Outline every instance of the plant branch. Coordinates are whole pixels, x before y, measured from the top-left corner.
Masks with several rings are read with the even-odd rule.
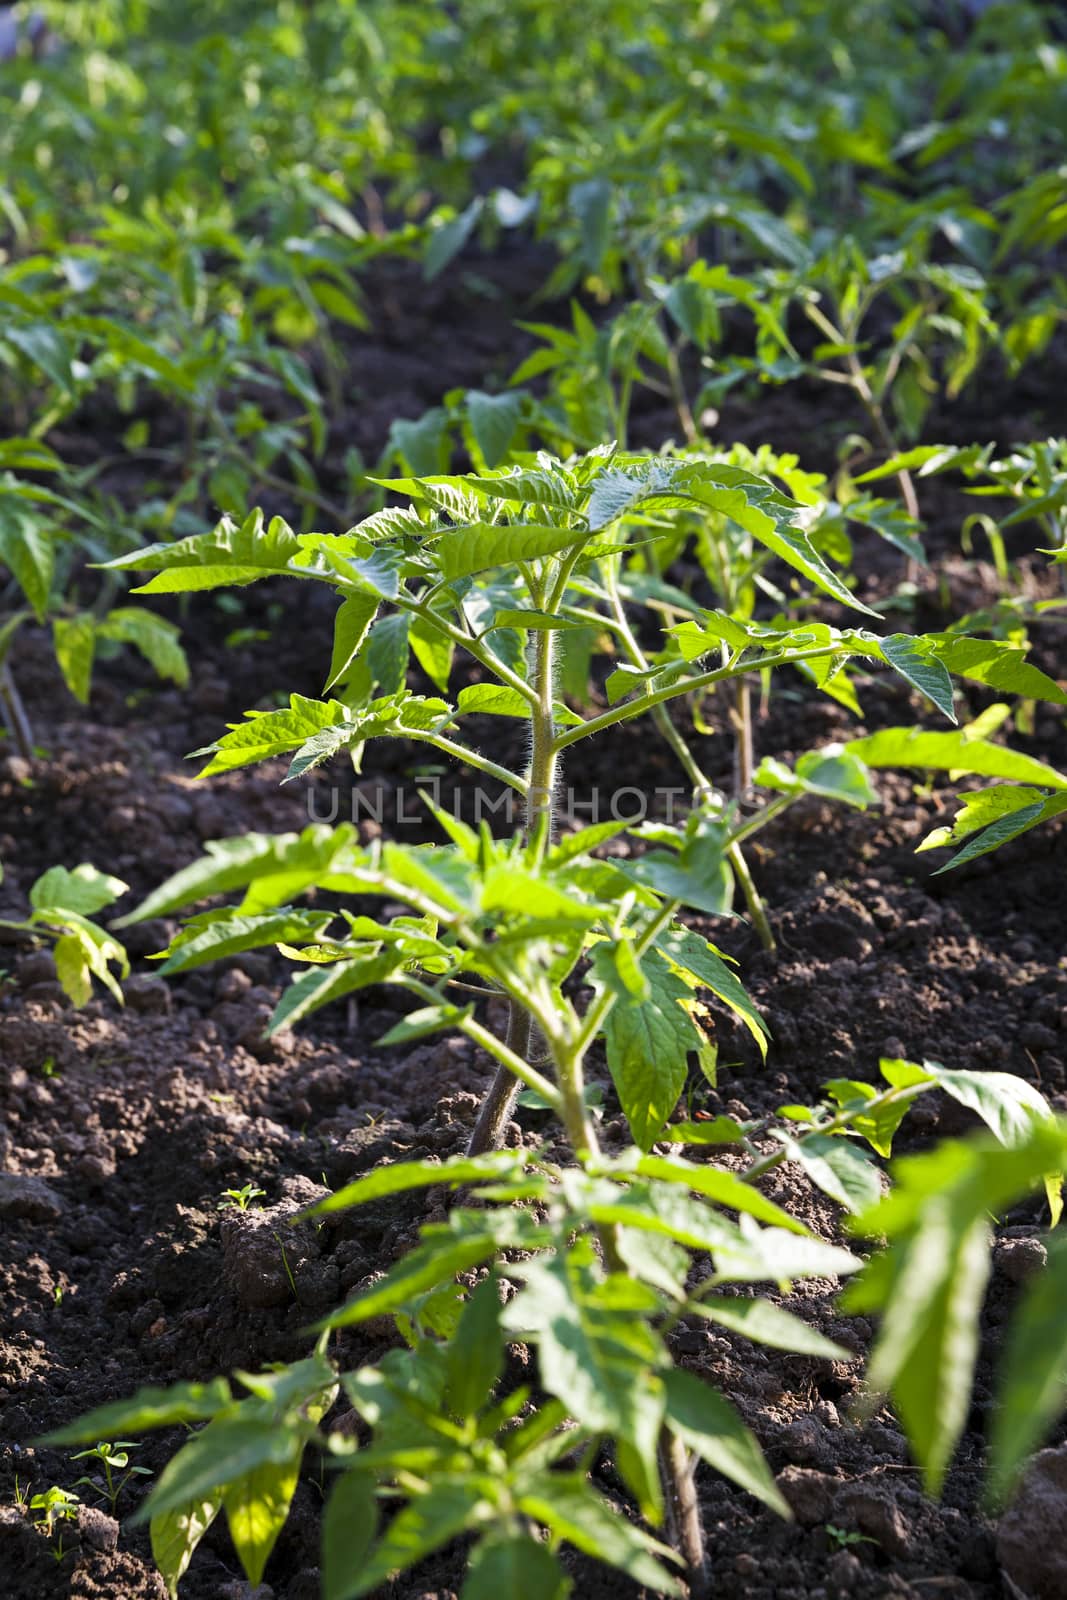
[[[464,745],[436,733],[404,729],[405,736],[429,744],[468,766],[494,777],[526,798],[528,794],[529,786],[526,780],[504,767]]]
[[[652,718],[661,735],[675,754],[695,790],[710,797],[716,793],[714,786],[698,764],[685,738],[676,727],[665,704],[658,704],[653,707]],[[776,946],[767,911],[738,844],[733,840],[727,850],[728,859],[742,890],[746,905],[761,942],[766,950],[773,952]],[[618,591],[614,563],[608,562],[608,592],[614,615],[614,625],[634,665],[643,671],[648,669],[648,661],[630,627]]]
[[[557,751],[650,709],[654,706],[709,685],[730,680],[751,672],[772,669],[838,653],[839,646],[825,645],[805,650],[780,652],[749,661],[741,661],[685,679],[621,704],[557,735],[555,742]]]
[[[526,680],[512,670],[477,639],[463,630],[421,601],[401,593],[396,596],[393,602],[400,608],[418,616],[432,625],[461,647],[502,682],[522,695],[533,707],[537,702],[537,695]]]

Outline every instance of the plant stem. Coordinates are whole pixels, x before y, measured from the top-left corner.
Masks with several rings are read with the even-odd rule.
[[[843,333],[815,305],[806,306],[807,315],[836,343],[850,345],[845,359],[848,372],[845,380],[856,392],[884,448],[891,457],[899,453],[899,446],[888,423],[883,406],[871,387],[854,345],[859,341],[861,324],[868,308],[869,301],[858,309],[848,330]],[[920,520],[920,510],[913,480],[909,471],[903,468],[896,473],[907,514],[917,524]],[[909,580],[914,582],[919,574],[915,560],[909,557],[907,569]]]
[[[709,1600],[711,1589],[706,1550],[693,1469],[683,1442],[665,1428],[660,1438],[659,1451],[660,1472],[665,1492],[665,1505],[668,1541],[683,1558],[687,1565],[690,1600]]]
[[[506,1128],[512,1117],[522,1081],[511,1065],[501,1060],[481,1106],[466,1148],[467,1156],[476,1156],[502,1147]],[[525,1059],[529,1052],[534,1030],[531,1017],[512,1000],[509,1005],[506,1045],[507,1052]]]
[[[0,712],[19,754],[27,760],[32,760],[34,751],[32,730],[14,678],[9,665],[5,662],[0,668]]]
[[[490,651],[478,638],[459,627],[427,605],[400,592],[392,602],[398,607],[422,618],[445,635],[493,674],[499,681],[514,689],[533,706],[536,701],[536,694],[526,680],[516,673]]]
[[[751,702],[751,685],[748,677],[737,679],[735,687],[736,696],[735,709],[735,793],[739,801],[745,798],[752,786],[754,766]]]
[[[558,735],[555,741],[556,750],[560,751],[581,739],[600,732],[606,727],[615,725],[680,695],[753,672],[820,658],[838,653],[840,646],[824,645],[804,650],[785,650],[748,661],[736,661],[727,666],[707,671],[692,678],[687,678],[623,703]]]
[[[497,779],[504,785],[513,789],[525,798],[528,793],[528,784],[523,778],[470,748],[439,734],[406,729],[407,736],[413,740],[428,743],[462,763]]]
[[[710,797],[716,793],[714,786],[698,764],[685,738],[675,726],[666,705],[656,704],[652,711],[652,720],[665,741],[675,754],[696,792]],[[763,947],[769,952],[774,953],[776,944],[765,906],[738,845],[730,844],[728,857],[745,900],[746,905]],[[614,562],[607,562],[607,590],[614,617],[610,620],[633,664],[640,670],[648,670],[648,661],[630,627],[618,590]],[[749,785],[751,781],[751,743],[749,743]],[[748,688],[747,679],[741,679],[738,686]]]
[[[552,842],[555,826],[555,794],[558,759],[554,714],[555,631],[537,629],[531,649],[531,674],[537,702],[531,708],[531,761],[525,788],[526,834],[533,863],[538,865]],[[511,1067],[501,1062],[484,1099],[466,1150],[472,1156],[500,1147],[519,1092],[518,1078]],[[510,1001],[507,1034],[508,1050],[528,1061],[537,1033],[531,1014],[513,997]],[[567,1089],[561,1080],[565,1123]]]
[[[532,675],[537,694],[537,706],[532,708],[531,755],[526,803],[526,833],[534,864],[538,865],[553,840],[555,817],[555,788],[558,759],[555,731],[554,702],[555,631],[537,629],[532,648]]]

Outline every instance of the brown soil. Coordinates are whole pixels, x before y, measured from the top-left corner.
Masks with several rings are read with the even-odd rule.
[[[426,1209],[425,1197],[362,1209],[324,1239],[299,1239],[282,1264],[257,1225],[217,1209],[221,1191],[254,1181],[279,1217],[382,1159],[462,1149],[489,1066],[465,1041],[433,1041],[402,1053],[372,1046],[405,1005],[372,990],[354,1007],[321,1014],[295,1038],[264,1046],[260,1030],[284,978],[281,960],[259,953],[164,985],[144,958],[167,937],[160,925],[133,930],[136,975],[124,1011],[106,999],[70,1011],[44,955],[5,945],[0,1010],[0,1505],[81,1475],[67,1454],[32,1444],[42,1432],[143,1384],[189,1379],[306,1353],[300,1330],[401,1250]],[[943,813],[944,795],[886,776],[881,809],[862,815],[807,802],[763,837],[756,868],[782,943],[777,959],[762,953],[742,922],[714,924],[772,1025],[774,1043],[766,1069],[727,1018],[720,1018],[721,1085],[706,1106],[757,1117],[843,1073],[873,1079],[880,1054],[1019,1072],[1067,1109],[1067,992],[1059,889],[1067,863],[1067,833],[1052,827],[945,879],[913,847]],[[103,667],[88,715],[65,696],[43,640],[33,641],[21,675],[45,758],[0,766],[0,916],[20,913],[32,879],[48,865],[89,859],[127,879],[138,896],[220,834],[299,827],[306,819],[307,791],[278,789],[279,766],[196,786],[182,758],[273,688],[318,691],[331,609],[313,595],[264,587],[246,594],[244,623],[272,628],[271,640],[234,653],[220,639],[234,623],[205,600],[191,611],[194,682],[188,697],[161,688],[126,661]],[[678,1332],[680,1357],[721,1385],[757,1432],[799,1513],[786,1525],[709,1472],[699,1482],[720,1599],[999,1600],[1002,1590],[991,1529],[977,1508],[992,1355],[1017,1289],[1006,1245],[988,1305],[989,1350],[956,1466],[939,1505],[923,1497],[901,1433],[887,1411],[861,1426],[850,1417],[854,1370],[753,1348],[699,1327]],[[355,355],[361,382],[376,402],[359,443],[371,453],[392,416],[416,415],[448,388],[515,364],[509,293],[457,343],[474,304],[453,273],[419,315],[393,308],[396,332]],[[155,1600],[163,1594],[143,1532],[85,1516],[60,1562],[20,1515],[0,1511],[0,1592],[6,1600]],[[916,629],[965,610],[992,595],[992,572],[955,554],[952,493],[931,485],[939,568],[924,579]],[[319,1489],[309,1475],[268,1568],[264,1600],[317,1600]],[[857,731],[849,714],[796,682],[759,725],[760,749],[787,756]],[[806,446],[806,462],[823,466],[841,416],[776,396],[772,416],[728,415],[729,430]],[[603,745],[568,775],[579,791],[626,776],[637,787],[677,781],[652,740]],[[248,1593],[225,1531],[216,1523],[182,1583],[183,1600],[237,1600]],[[398,1600],[452,1600],[462,1585],[462,1558],[452,1551],[383,1591]],[[837,1314],[829,1286],[809,1285],[794,1299],[821,1328],[860,1351],[872,1329]],[[777,1172],[767,1189],[826,1234],[838,1226],[830,1208],[789,1172]],[[877,683],[863,692],[867,727],[915,718],[904,688]],[[1025,747],[1063,769],[1067,742],[1061,713],[1040,708]],[[867,593],[886,593],[899,576],[899,559],[864,543],[855,558]],[[924,1103],[909,1125],[913,1143],[962,1128],[957,1107]],[[399,747],[371,748],[364,783],[394,785],[412,757]],[[574,1564],[582,1600],[638,1593],[609,1571]],[[149,1435],[134,1459],[158,1473],[179,1439]],[[348,1364],[375,1357],[382,1345],[350,1329],[338,1353]],[[1036,1203],[1009,1218],[1004,1239],[1028,1238],[1042,1226]],[[993,436],[982,412],[952,424],[956,437]],[[1057,671],[1053,625],[1038,635],[1038,660]],[[710,739],[701,756],[725,777],[729,757]],[[537,1141],[540,1119],[526,1113],[511,1137]],[[827,1524],[864,1536],[838,1549]],[[607,1135],[620,1132],[608,1086]],[[1027,402],[1039,428],[1045,396]]]

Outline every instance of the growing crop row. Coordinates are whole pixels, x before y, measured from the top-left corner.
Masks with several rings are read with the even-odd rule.
[[[463,1597],[567,1594],[566,1546],[619,1568],[655,1594],[712,1592],[695,1475],[701,1462],[786,1516],[782,1491],[730,1398],[680,1365],[672,1336],[683,1319],[704,1319],[766,1345],[832,1361],[850,1354],[777,1303],[776,1292],[803,1278],[851,1278],[842,1307],[881,1319],[866,1375],[867,1407],[891,1400],[930,1493],[941,1489],[969,1408],[995,1216],[1037,1192],[1059,1223],[1067,1130],[1035,1086],[1006,1074],[887,1058],[760,1123],[679,1115],[692,1060],[712,1085],[719,1071],[711,1005],[733,1013],[766,1056],[770,1028],[704,922],[742,914],[775,949],[754,843],[811,798],[864,810],[885,768],[948,784],[946,821],[920,842],[946,872],[991,853],[1067,811],[1067,776],[1025,749],[1035,703],[1064,706],[1067,690],[1027,654],[1067,601],[1048,576],[1067,560],[1067,440],[956,439],[951,405],[977,384],[1009,383],[1054,346],[1061,315],[1062,174],[1053,164],[1067,118],[1067,48],[1041,5],[936,8],[782,0],[741,7],[595,0],[581,20],[536,0],[246,6],[109,4],[45,6],[0,67],[0,564],[0,706],[13,748],[32,759],[37,742],[20,693],[22,643],[47,623],[66,687],[87,702],[95,663],[129,645],[181,689],[190,683],[182,630],[200,596],[266,581],[296,617],[307,586],[326,587],[336,607],[316,699],[278,683],[199,755],[203,780],[285,755],[292,783],[332,760],[359,766],[382,738],[429,750],[520,811],[512,829],[426,804],[442,842],[407,846],[344,825],[219,839],[106,930],[98,918],[127,888],[99,865],[46,871],[12,932],[53,940],[58,977],[76,1004],[127,975],[123,927],[181,913],[163,975],[269,948],[294,963],[271,1032],[366,988],[397,985],[415,1004],[382,1044],[464,1034],[497,1068],[463,1156],[373,1169],[299,1220],[441,1184],[447,1209],[377,1281],[307,1332],[309,1355],[287,1367],[118,1398],[51,1437],[90,1443],[182,1423],[194,1429],[138,1509],[171,1595],[220,1512],[251,1584],[261,1581],[310,1452],[334,1470],[323,1518],[322,1582],[328,1600],[365,1595],[441,1546],[471,1535]],[[547,263],[524,319],[525,359],[394,423],[370,461],[343,436],[348,394],[383,284],[415,292],[446,272],[488,296],[487,262],[521,248]],[[989,1443],[989,1504],[1003,1503],[1062,1407],[1067,1252],[1054,1234],[1046,1266],[1020,1297],[1001,1364]],[[673,762],[684,810],[566,828],[560,789],[595,745],[638,723]],[[880,674],[905,686],[911,717],[784,762],[760,750],[759,705],[784,693],[829,696],[854,715]],[[922,630],[927,496],[940,478],[970,498],[957,537],[991,554],[996,602]],[[777,394],[837,391],[840,429],[815,468],[769,438],[735,443],[724,420]],[[944,1092],[987,1126],[882,1167],[911,1103]],[[828,1243],[759,1187],[787,1164],[840,1208],[842,1236]],[[388,1314],[399,1340],[380,1363],[340,1370],[331,1334]],[[501,1149],[519,1092],[551,1115],[563,1144]],[[601,1141],[586,1073],[605,1059],[629,1139]],[[1017,527],[1041,541],[1040,579],[1022,592]],[[631,1515],[621,1517],[594,1469],[608,1447]],[[731,748],[732,783],[705,771],[708,730]],[[507,1351],[536,1351],[536,1377],[516,1384]],[[892,578],[876,591],[861,576],[870,550]],[[336,1429],[339,1396],[360,1422]]]

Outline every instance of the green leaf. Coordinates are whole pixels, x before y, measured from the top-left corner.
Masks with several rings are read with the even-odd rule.
[[[80,703],[87,705],[90,693],[91,678],[96,646],[97,626],[90,613],[81,613],[71,619],[56,618],[53,623],[53,641],[57,662],[69,690]]]
[[[248,910],[251,896],[257,901],[256,910],[285,903],[301,890],[328,877],[331,871],[363,861],[367,854],[358,848],[355,828],[347,824],[335,829],[317,823],[298,833],[267,835],[252,833],[207,843],[204,855],[166,880],[131,913],[116,922],[115,927],[166,915],[187,905],[240,889],[249,889],[244,910]]]
[[[732,916],[733,877],[724,854],[691,856],[684,850],[678,853],[652,849],[635,860],[618,863],[618,869],[635,882],[654,890],[668,900],[677,900],[694,909],[712,916]]]
[[[159,1428],[208,1419],[233,1402],[229,1383],[221,1377],[206,1383],[186,1383],[165,1388],[150,1386],[142,1388],[128,1400],[111,1402],[88,1413],[75,1422],[46,1435],[41,1442],[58,1446],[112,1439],[127,1433],[141,1433]]]
[[[245,1415],[242,1407],[234,1407],[230,1412],[219,1415],[186,1442],[161,1473],[147,1501],[138,1509],[134,1519],[138,1523],[203,1500],[215,1489],[230,1485],[261,1467],[290,1465],[302,1447],[301,1436],[294,1426],[282,1424],[275,1418],[255,1418]]]
[[[1007,791],[996,788],[984,792],[980,795],[964,797],[964,810],[958,815],[953,829],[934,830],[917,849],[928,849],[948,841],[965,818],[967,823],[962,831],[969,832],[984,825],[980,818],[985,797],[998,796],[998,815],[978,838],[973,838],[947,863],[936,871],[934,875],[954,869],[980,856],[992,852],[1037,826],[1067,812],[1067,793],[1062,792],[1033,801],[1028,798],[1041,792],[1021,787],[1016,790]],[[1015,804],[999,798],[1010,794],[1022,796]]]
[[[849,522],[856,522],[873,530],[907,557],[923,566],[928,566],[926,555],[917,533],[919,525],[909,516],[898,502],[881,500],[868,496],[858,496],[841,509]]]
[[[743,1126],[732,1118],[725,1116],[716,1116],[707,1121],[684,1120],[668,1125],[663,1132],[661,1141],[702,1146],[714,1146],[742,1142],[745,1136]]]
[[[496,1484],[492,1479],[472,1474],[468,1476],[438,1476],[426,1492],[413,1497],[390,1523],[373,1553],[365,1559],[357,1580],[352,1586],[341,1591],[344,1600],[356,1600],[467,1531],[493,1520],[495,1514]]]
[[[513,567],[519,563],[558,553],[585,540],[589,536],[580,529],[536,524],[507,525],[476,523],[447,532],[433,548],[440,569],[445,578],[452,580],[495,567]]]
[[[689,1252],[672,1238],[649,1230],[622,1226],[616,1228],[615,1233],[619,1256],[628,1272],[640,1281],[665,1292],[674,1301],[680,1303],[685,1299],[685,1283],[690,1263]]]
[[[40,511],[23,500],[0,491],[0,561],[9,568],[39,621],[43,621],[47,609],[55,567],[55,549],[53,533],[42,519]]]
[[[309,283],[308,288],[315,301],[328,316],[349,326],[364,329],[369,326],[368,318],[353,298],[336,284],[326,279],[318,278]]]
[[[818,555],[805,532],[794,521],[800,507],[759,476],[733,465],[703,463],[683,466],[673,473],[669,487],[651,490],[649,504],[693,502],[727,516],[822,591],[850,608],[870,612]]]
[[[163,1578],[170,1600],[177,1600],[179,1580],[186,1571],[200,1541],[212,1524],[222,1505],[222,1490],[217,1490],[200,1501],[151,1518],[149,1531],[153,1558]]]
[[[990,1445],[992,1469],[991,1500],[1002,1501],[1012,1490],[1026,1460],[1067,1404],[1067,1321],[1063,1310],[1067,1299],[1067,1237],[1058,1231],[1048,1241],[1048,1263],[1028,1281],[1020,1304],[1010,1324],[1000,1364],[997,1401],[993,1411]]]
[[[890,1101],[880,1105],[870,1114],[863,1111],[850,1117],[849,1126],[870,1144],[879,1155],[887,1158],[891,1155],[892,1139],[907,1113],[910,1101],[902,1099],[898,1101]],[[872,1086],[857,1080],[835,1079],[827,1082],[825,1086],[828,1094],[839,1106],[844,1107],[854,1103],[874,1100],[878,1093]]]
[[[501,1248],[528,1247],[541,1238],[533,1221],[512,1213],[463,1214],[452,1213],[448,1224],[425,1226],[421,1243],[406,1253],[381,1280],[320,1322],[318,1330],[350,1326],[404,1308],[426,1292],[492,1259]]]
[[[822,750],[808,752],[801,756],[793,771],[775,757],[764,757],[753,778],[757,785],[784,793],[816,795],[846,803],[860,809],[878,803],[878,796],[872,786],[865,764],[857,757],[841,750],[840,746],[827,746]]]
[[[987,1214],[953,1193],[928,1196],[920,1226],[902,1252],[893,1295],[886,1308],[866,1379],[873,1393],[890,1393],[921,1467],[928,1492],[937,1493],[966,1420],[978,1344],[978,1318],[988,1278],[991,1235]]]
[[[923,1069],[955,1100],[979,1115],[1001,1143],[1008,1146],[1024,1143],[1032,1131],[1035,1122],[1052,1119],[1052,1109],[1039,1091],[1023,1079],[1009,1073],[948,1069],[935,1062],[923,1062]]]
[[[268,576],[293,572],[290,563],[301,550],[300,540],[282,519],[275,517],[264,530],[262,511],[255,509],[239,527],[225,516],[210,533],[192,536],[171,544],[159,543],[103,564],[107,570],[157,570],[158,575],[134,591],[141,593],[173,593],[245,585]]]
[[[632,1182],[622,1185],[601,1180],[583,1199],[584,1208],[590,1219],[598,1225],[617,1225],[674,1240],[692,1250],[713,1251],[726,1246],[737,1246],[743,1242],[738,1225],[683,1190],[682,1186],[655,1182]]]
[[[849,1361],[855,1359],[854,1353],[827,1338],[798,1317],[763,1299],[711,1296],[687,1304],[687,1313],[696,1313],[753,1341],[774,1348],[834,1361]]]
[[[367,659],[373,681],[378,684],[383,695],[395,694],[404,688],[408,663],[410,618],[408,612],[398,612],[378,618],[371,630],[367,647]]]
[[[87,1004],[92,995],[92,969],[81,940],[74,934],[65,934],[56,940],[53,952],[56,968],[56,976],[66,994],[74,1006],[79,1008]]]
[[[1062,705],[1067,703],[1067,693],[1054,680],[1025,660],[1025,650],[1004,642],[942,634],[934,636],[937,658],[950,671],[1003,692]]]
[[[852,1213],[858,1214],[877,1202],[882,1192],[877,1170],[863,1152],[845,1139],[813,1133],[797,1140],[781,1135],[789,1160],[797,1162],[817,1187]]]
[[[212,758],[199,774],[201,778],[237,769],[297,749],[314,736],[329,728],[336,728],[352,722],[352,715],[348,708],[336,700],[322,702],[293,693],[288,710],[248,714],[245,722],[229,725],[229,732],[213,744],[192,754],[210,754]]]
[[[424,275],[428,282],[436,277],[462,249],[467,242],[478,222],[485,204],[484,196],[476,196],[464,210],[452,220],[436,228],[429,235],[424,256]]]
[[[457,709],[460,714],[472,714],[495,715],[528,719],[531,715],[531,703],[517,690],[501,684],[484,683],[467,686],[461,689],[457,699]]]
[[[434,1006],[427,1006],[408,1013],[402,1021],[394,1026],[376,1042],[381,1047],[412,1042],[445,1030],[453,1030],[474,1013],[474,1003],[462,1008],[446,1003]]]
[[[384,982],[403,965],[404,956],[394,949],[356,959],[339,961],[326,966],[315,965],[292,981],[277,1003],[267,1028],[267,1036],[271,1037],[314,1011],[347,995],[372,985]]]
[[[775,1227],[761,1228],[746,1216],[742,1216],[738,1235],[724,1240],[713,1248],[715,1276],[721,1282],[772,1282],[783,1285],[802,1277],[839,1277],[857,1271],[862,1264],[852,1253],[812,1236],[798,1236],[797,1232]]]
[[[756,1217],[760,1220],[802,1235],[809,1232],[805,1225],[735,1173],[706,1164],[691,1163],[676,1155],[664,1156],[644,1154],[630,1168],[641,1176],[667,1183],[684,1185],[695,1192],[715,1201],[717,1205]]]
[[[344,600],[335,615],[332,654],[328,677],[323,689],[323,694],[346,677],[362,648],[378,611],[378,600],[374,595],[354,594]]]
[[[540,456],[541,466],[532,469],[511,467],[495,473],[466,475],[460,480],[482,498],[507,500],[529,505],[548,506],[558,510],[573,510],[578,502],[575,475],[557,461]]]
[[[226,1511],[231,1538],[249,1582],[254,1586],[259,1584],[268,1558],[286,1521],[298,1481],[303,1448],[302,1443],[294,1451],[288,1461],[261,1463],[239,1477],[228,1481],[223,1490],[223,1505]]]
[[[72,392],[75,387],[71,347],[61,331],[54,323],[42,321],[21,325],[4,326],[2,337],[17,349],[61,389]]]
[[[906,727],[893,727],[849,742],[845,748],[872,767],[905,767],[1002,778],[1059,789],[1067,788],[1067,777],[1041,762],[1020,752],[980,739],[969,739],[964,731],[938,732]]]
[[[624,820],[617,822],[610,822],[595,824],[565,836],[550,851],[547,858],[548,866],[558,868],[574,858],[591,852],[626,829],[630,825]]]
[[[189,667],[187,657],[179,642],[180,629],[174,624],[142,607],[121,607],[109,612],[102,623],[97,625],[97,637],[133,645],[161,677],[167,679],[184,688],[189,683]]]
[[[56,911],[45,909],[34,914],[30,921],[61,926],[65,934],[57,943],[57,959],[72,987],[72,997],[78,1005],[84,1003],[89,973],[98,978],[111,992],[118,1003],[122,1005],[122,994],[117,980],[110,970],[110,962],[117,962],[122,978],[129,974],[129,962],[123,946],[107,932],[74,910]]]
[[[791,1519],[792,1514],[774,1479],[756,1439],[721,1394],[690,1373],[676,1368],[665,1372],[667,1424],[677,1437],[717,1471],[747,1491],[784,1518]]]
[[[308,534],[299,536],[300,558],[292,566],[293,575],[324,578],[332,583],[335,574],[351,589],[379,599],[395,600],[399,593],[404,557],[401,551],[381,545],[371,548],[365,539],[354,530],[342,535]]]
[[[518,1503],[520,1511],[548,1528],[555,1536],[572,1544],[584,1553],[618,1568],[635,1583],[644,1584],[657,1596],[683,1596],[684,1589],[655,1556],[678,1561],[674,1552],[645,1535],[625,1516],[595,1493],[581,1474],[543,1473],[523,1483]]]
[[[960,808],[950,826],[942,826],[931,831],[916,848],[916,853],[955,844],[994,823],[1022,812],[1040,812],[1047,798],[1046,791],[1023,785],[996,785],[973,792],[960,795],[958,801]]]
[[[250,917],[237,912],[209,913],[188,923],[170,945],[165,962],[159,969],[161,976],[190,970],[210,962],[269,945],[311,943],[321,938],[332,919],[331,912],[315,913],[286,909]]]
[[[71,910],[85,916],[91,916],[112,903],[128,890],[128,885],[120,879],[101,872],[87,862],[71,870],[57,866],[49,869],[36,880],[28,894],[31,907],[40,912]]]
[[[378,1519],[373,1480],[358,1469],[347,1472],[338,1479],[328,1499],[322,1521],[322,1566],[323,1600],[349,1600],[355,1594],[368,1553],[378,1528]]]
[[[676,967],[688,973],[703,986],[708,989],[744,1022],[765,1057],[769,1038],[767,1026],[743,985],[714,946],[690,929],[676,927],[663,932],[656,941],[656,947]]]
[[[455,1335],[450,1341],[445,1353],[445,1397],[452,1414],[461,1421],[477,1414],[488,1402],[503,1367],[503,1345],[500,1328],[501,1301],[499,1284],[495,1273],[491,1271],[473,1292],[463,1308]]]
[[[882,656],[906,681],[934,704],[954,725],[958,720],[954,712],[952,683],[941,651],[938,656],[932,656],[910,635],[896,634],[882,637],[879,641]]]
[[[894,1186],[887,1197],[852,1224],[857,1232],[890,1241],[843,1297],[847,1310],[882,1313],[879,1337],[867,1371],[871,1397],[890,1394],[930,1491],[938,1490],[967,1418],[974,1367],[979,1345],[978,1321],[989,1271],[992,1216],[1032,1192],[1048,1172],[1062,1168],[1067,1150],[1067,1124],[1033,1120],[1023,1143],[1005,1147],[985,1134],[967,1141],[944,1141],[927,1154],[899,1159],[893,1167]]]
[[[650,999],[637,1005],[616,1004],[603,1024],[608,1063],[619,1099],[637,1145],[647,1151],[656,1140],[685,1087],[688,1052],[699,1049],[702,1039],[685,1007],[693,999],[689,988],[658,950],[652,949],[643,960],[643,970],[650,987]],[[610,950],[598,945],[593,951],[592,976],[597,988],[614,988],[614,966]]]
[[[506,1181],[520,1177],[526,1163],[522,1152],[496,1151],[475,1157],[458,1156],[442,1161],[399,1162],[379,1168],[339,1190],[302,1214],[314,1216],[346,1209],[388,1196],[441,1184],[452,1186],[482,1182]]]
[[[525,1281],[524,1288],[504,1309],[504,1326],[538,1345],[540,1378],[546,1389],[560,1399],[581,1427],[613,1437],[627,1449],[618,1462],[646,1517],[660,1517],[661,1491],[657,1463],[657,1446],[664,1413],[664,1385],[654,1370],[663,1360],[662,1343],[646,1319],[660,1308],[656,1293],[619,1272],[601,1277],[588,1241],[583,1239],[569,1249],[522,1263],[516,1270]]]
[[[454,651],[453,641],[440,629],[435,627],[422,616],[416,616],[411,619],[409,639],[412,652],[432,682],[443,692],[447,692]]]
[[[476,390],[468,390],[466,397],[467,414],[474,439],[487,467],[494,468],[506,458],[515,435],[523,410],[523,396],[511,390],[497,395],[489,395]]]
[[[580,225],[582,259],[588,272],[594,274],[601,273],[610,237],[612,206],[612,186],[604,177],[595,177],[575,183],[571,188],[569,196],[570,206]]]
[[[585,902],[576,895],[565,877],[558,886],[544,874],[511,863],[498,863],[485,870],[480,895],[482,910],[486,912],[511,913],[525,922],[530,919],[587,925],[601,919],[606,909],[603,904]]]
[[[517,1534],[509,1537],[485,1539],[475,1547],[459,1600],[566,1600],[573,1587],[571,1580],[565,1575],[556,1557],[545,1544],[531,1537]],[[346,1600],[342,1595],[335,1600]]]

